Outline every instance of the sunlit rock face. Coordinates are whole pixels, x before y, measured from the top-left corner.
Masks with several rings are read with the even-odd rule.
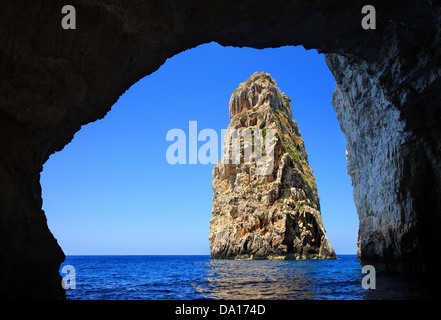
[[[305,147],[296,122],[292,119],[290,99],[278,89],[274,80],[266,73],[256,73],[236,89],[231,96],[229,107],[231,120],[223,147],[223,157],[213,169],[213,198],[209,237],[212,258],[269,259],[328,259],[336,256],[325,234],[325,229],[322,222],[316,184],[313,174],[309,166]],[[234,163],[235,151],[238,160]]]
[[[436,249],[437,240],[433,238],[440,223],[441,207],[440,200],[441,190],[440,186],[441,174],[439,159],[441,148],[439,127],[441,119],[441,105],[439,100],[441,67],[432,68],[432,64],[439,51],[422,48],[416,53],[418,69],[425,69],[426,73],[420,77],[414,75],[415,70],[405,68],[405,61],[396,48],[396,41],[390,43],[391,48],[388,52],[388,60],[371,64],[338,55],[327,55],[327,62],[334,74],[338,86],[333,95],[333,104],[342,130],[347,139],[347,167],[354,189],[354,198],[359,218],[358,257],[362,264],[372,264],[384,270],[409,272],[414,271],[432,271],[435,267],[436,258],[431,252]],[[420,96],[421,102],[411,100],[416,96]],[[393,80],[387,78],[392,72]],[[425,95],[432,97],[426,100]]]
[[[361,2],[351,0],[287,1],[198,1],[73,1],[77,15],[76,30],[64,30],[61,26],[63,1],[16,0],[3,3],[0,12],[0,171],[0,296],[6,297],[64,298],[58,269],[65,256],[48,228],[42,206],[41,189],[39,181],[42,166],[49,156],[69,143],[81,126],[104,117],[119,97],[135,82],[158,69],[167,59],[184,50],[212,41],[225,45],[260,48],[302,44],[306,48],[314,48],[326,54],[337,84],[334,100],[334,107],[347,140],[348,168],[354,187],[354,198],[360,220],[359,239],[359,256],[362,263],[368,263],[382,269],[397,271],[426,271],[438,267],[435,263],[441,214],[441,137],[440,6],[438,1],[412,0],[370,1],[377,11],[376,30],[364,30],[361,26]]]

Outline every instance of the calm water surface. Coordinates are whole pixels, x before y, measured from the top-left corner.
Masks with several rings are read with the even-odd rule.
[[[364,290],[361,285],[362,278],[366,275],[361,273],[361,267],[355,255],[340,255],[337,260],[270,261],[266,260],[214,260],[206,256],[68,256],[60,268],[60,275],[65,276],[61,271],[63,265],[71,265],[75,268],[76,288],[66,291],[67,299],[133,300],[142,299],[158,299],[162,300],[177,299],[189,300],[196,299],[343,299],[357,300],[362,299],[424,299],[432,297],[429,292],[421,287],[420,280],[387,275],[377,271],[376,290]]]

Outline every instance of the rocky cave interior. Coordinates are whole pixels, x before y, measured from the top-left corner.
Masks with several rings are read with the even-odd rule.
[[[377,30],[365,30],[360,27],[362,1],[263,1],[258,7],[254,1],[163,1],[145,1],[133,2],[72,0],[78,15],[77,29],[66,31],[60,27],[62,2],[24,1],[6,2],[0,14],[0,64],[2,77],[0,83],[0,209],[1,295],[7,297],[63,299],[65,295],[58,270],[65,255],[49,230],[42,206],[40,175],[43,165],[52,153],[62,150],[82,125],[103,118],[122,93],[138,80],[158,69],[169,57],[200,44],[215,41],[221,45],[260,48],[299,45],[323,52],[337,84],[333,97],[333,106],[347,141],[348,155],[348,170],[354,186],[354,199],[360,220],[358,246],[358,256],[361,264],[370,264],[381,270],[396,272],[428,272],[436,270],[437,234],[441,220],[441,122],[441,22],[441,6],[438,1],[371,1],[377,12]]]

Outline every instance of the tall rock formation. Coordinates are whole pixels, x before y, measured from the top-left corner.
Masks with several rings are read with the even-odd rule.
[[[325,234],[325,229],[321,220],[320,207],[315,180],[308,163],[307,154],[297,124],[292,118],[290,99],[278,89],[274,80],[266,73],[256,73],[232,93],[229,105],[231,123],[228,127],[223,147],[223,157],[213,169],[213,200],[209,234],[211,258],[284,259],[324,259],[337,258]],[[236,154],[238,161],[234,161]]]

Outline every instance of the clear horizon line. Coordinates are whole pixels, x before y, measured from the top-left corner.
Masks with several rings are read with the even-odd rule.
[[[210,256],[210,254],[65,254],[66,258],[68,256]],[[356,253],[336,253],[337,256],[346,255],[356,255]],[[321,259],[322,260],[327,260],[325,259]],[[317,260],[321,260],[319,259],[317,259]]]

